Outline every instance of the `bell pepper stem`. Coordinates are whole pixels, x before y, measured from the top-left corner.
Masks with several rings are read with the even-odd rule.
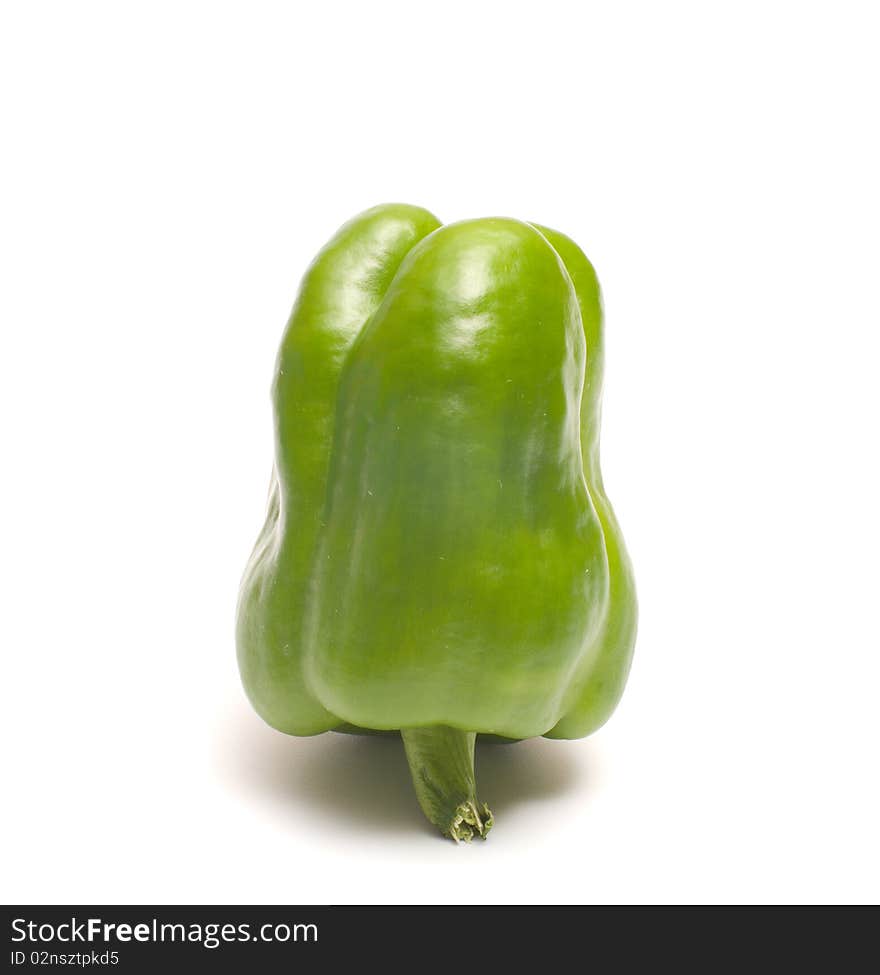
[[[463,841],[469,842],[475,835],[485,839],[494,821],[488,806],[477,802],[474,768],[474,753],[476,734],[444,726],[400,729],[418,801],[427,818],[456,843]]]

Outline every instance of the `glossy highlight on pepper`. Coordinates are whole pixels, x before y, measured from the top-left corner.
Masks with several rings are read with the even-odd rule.
[[[544,226],[500,217],[445,225],[421,207],[394,204],[374,207],[344,225],[307,269],[280,347],[272,392],[275,420],[275,459],[267,515],[242,581],[237,617],[238,661],[245,690],[258,713],[276,729],[296,736],[336,731],[400,732],[418,800],[429,819],[454,840],[487,835],[493,816],[476,795],[473,759],[476,736],[578,738],[594,732],[610,716],[624,688],[635,642],[637,607],[632,568],[599,471],[599,432],[603,362],[602,307],[597,277],[585,255],[569,238]]]

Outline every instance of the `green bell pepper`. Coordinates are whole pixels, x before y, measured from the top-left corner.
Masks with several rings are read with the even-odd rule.
[[[513,219],[479,219],[444,226],[423,208],[384,204],[346,223],[308,267],[282,341],[274,377],[275,461],[266,519],[242,581],[237,617],[238,660],[244,687],[255,709],[272,727],[296,736],[332,730],[400,732],[419,801],[428,818],[455,841],[486,834],[493,817],[476,799],[473,763],[476,733],[504,739],[583,737],[607,721],[623,690],[635,640],[637,609],[632,569],[599,470],[599,433],[603,356],[601,297],[594,269],[579,248],[561,233]]]

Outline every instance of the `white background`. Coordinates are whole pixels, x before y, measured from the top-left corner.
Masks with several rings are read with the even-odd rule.
[[[2,147],[0,414],[2,418],[3,899],[14,902],[336,902],[875,901],[880,899],[878,418],[880,166],[876,5],[869,3],[373,3],[5,3],[0,24]],[[299,740],[272,732],[251,712],[238,683],[232,632],[237,584],[263,515],[272,452],[269,386],[276,347],[305,264],[341,223],[359,210],[389,199],[421,204],[447,220],[500,214],[541,221],[573,235],[594,259],[605,290],[608,332],[603,469],[637,569],[642,618],[631,684],[613,720],[586,742],[539,741],[478,753],[479,792],[495,809],[498,825],[487,843],[455,849],[421,821],[398,745],[332,735]]]

